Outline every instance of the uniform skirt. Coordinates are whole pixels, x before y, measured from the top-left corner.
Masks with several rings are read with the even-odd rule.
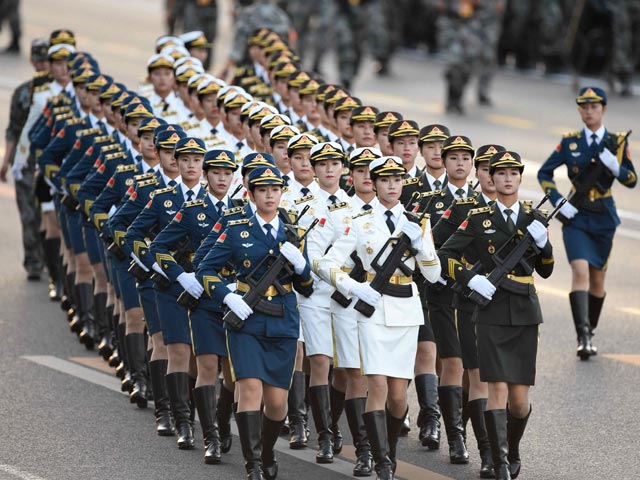
[[[590,265],[598,269],[603,269],[606,265],[612,249],[615,228],[604,230],[587,230],[571,224],[562,228],[564,245],[569,262],[579,259],[587,260]]]
[[[150,280],[146,280],[142,285],[138,284],[138,291],[141,304],[144,314],[145,321],[149,335],[154,335],[159,332],[161,332],[160,322],[157,309],[157,304],[155,292],[153,286],[153,282]]]
[[[476,329],[480,375],[481,382],[502,382],[526,385],[535,385],[536,359],[537,354],[539,325],[515,326],[492,325],[477,323]]]
[[[462,357],[460,343],[456,326],[456,316],[455,309],[449,305],[445,305],[431,301],[428,304],[428,312],[429,320],[433,330],[438,351],[438,355],[442,358],[458,358]]]
[[[222,313],[209,310],[200,305],[197,309],[189,312],[189,318],[194,352],[196,356],[207,354],[212,354],[224,357],[227,357],[227,353],[226,336],[222,318]]]
[[[358,331],[361,361],[361,367],[364,375],[382,375],[390,377],[410,379],[414,378],[414,369],[417,346],[419,326],[389,326],[363,321],[358,321]]]
[[[234,381],[246,378],[257,378],[269,385],[287,390],[290,388],[297,354],[297,338],[266,337],[245,333],[241,331],[226,330],[228,356]]]
[[[475,325],[473,321],[473,312],[457,309],[456,312],[456,325],[461,351],[463,365],[464,369],[475,369],[479,368],[477,345],[476,338]]]
[[[160,290],[154,286],[156,298],[158,314],[163,335],[163,340],[166,345],[178,343],[192,344],[191,333],[187,309],[181,305],[177,303],[177,298],[183,289],[175,282],[165,291]]]
[[[333,332],[334,354],[334,368],[341,368],[360,369],[361,365],[360,362],[358,332],[358,324],[354,308],[355,300],[346,309],[333,300],[331,300],[331,312]]]

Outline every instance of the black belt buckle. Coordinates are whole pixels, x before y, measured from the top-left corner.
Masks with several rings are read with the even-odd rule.
[[[199,304],[199,300],[194,297],[186,291],[183,291],[178,298],[177,301],[178,304],[192,311],[196,310]]]
[[[155,272],[151,275],[151,279],[156,285],[159,290],[163,291],[168,290],[172,283],[168,278],[161,274],[157,272]]]

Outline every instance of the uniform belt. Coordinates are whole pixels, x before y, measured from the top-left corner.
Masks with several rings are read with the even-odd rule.
[[[351,273],[352,269],[353,268],[347,267],[343,267],[345,266],[341,267],[341,270],[346,273]]]
[[[240,292],[244,293],[248,292],[251,288],[249,284],[243,282],[238,280],[236,284],[236,289]],[[270,285],[267,289],[262,295],[266,297],[271,297],[279,295],[278,291],[274,285]],[[293,288],[292,283],[282,284],[283,289],[288,292],[292,292]]]
[[[389,284],[396,285],[405,285],[410,284],[414,281],[412,276],[406,276],[397,274],[393,274],[389,280]],[[374,279],[376,275],[371,273],[366,272],[366,282],[370,282]]]
[[[532,284],[534,284],[534,280],[533,276],[518,276],[510,274],[508,274],[507,277],[509,279],[519,283]]]

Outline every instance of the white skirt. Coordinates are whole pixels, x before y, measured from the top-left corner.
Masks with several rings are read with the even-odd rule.
[[[334,368],[340,368],[361,369],[358,336],[358,323],[356,317],[356,313],[353,307],[355,300],[345,309],[336,302],[331,299],[331,306],[334,346],[335,350],[334,355]]]
[[[331,313],[328,307],[321,307],[314,305],[299,304],[299,312],[303,335],[303,340],[305,344],[306,356],[323,355],[333,358],[333,342],[331,320]]]
[[[389,326],[373,323],[369,321],[358,321],[358,330],[362,370],[364,375],[383,375],[389,377],[409,379],[413,379],[418,340],[419,326]],[[358,313],[358,320],[365,317]]]

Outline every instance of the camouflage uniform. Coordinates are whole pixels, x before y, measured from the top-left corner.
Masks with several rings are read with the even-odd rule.
[[[183,2],[183,28],[185,32],[196,31],[202,31],[209,42],[213,45],[216,38],[217,26],[217,0],[187,0]],[[214,53],[212,46],[209,49],[209,56],[203,67],[207,70],[212,62]]]
[[[631,2],[627,0],[604,0],[611,16],[612,42],[610,70],[611,82],[615,79],[619,80],[622,86],[622,95],[626,96],[631,95],[631,83],[634,67],[633,57],[632,52],[633,42],[631,26]]]
[[[7,50],[8,51],[15,53],[19,52],[19,42],[21,35],[21,22],[19,8],[19,0],[0,0],[0,29],[5,20],[6,20],[9,25],[11,32],[11,42]]]
[[[281,9],[267,0],[257,0],[253,4],[242,9],[235,23],[235,32],[234,39],[230,55],[230,59],[236,63],[240,63],[246,57],[246,48],[248,44],[248,40],[253,31],[262,27],[267,27],[274,31],[281,36],[283,40],[287,41],[291,25],[289,18],[285,12]]]
[[[471,77],[472,73],[477,72],[480,76],[478,95],[480,103],[485,104],[489,103],[488,90],[495,69],[496,59],[496,50],[501,21],[498,6],[502,4],[502,0],[485,0],[475,3],[472,10],[463,13],[460,6],[463,2],[455,2],[438,20],[439,45],[441,46],[446,62],[445,76],[447,80],[449,90],[448,94],[447,109],[462,113],[462,98],[465,87]]]
[[[364,47],[366,39],[366,14],[364,6],[359,4],[355,4],[348,0],[333,0],[334,23],[339,72],[341,84],[349,88],[358,71],[363,53],[362,48]]]
[[[41,214],[36,202],[33,190],[35,167],[35,160],[31,155],[27,163],[15,180],[16,199],[21,220],[24,255],[23,265],[28,273],[39,274],[43,267],[43,256],[40,232]],[[11,102],[9,123],[5,135],[6,142],[17,145],[23,125],[26,121],[31,102],[31,79],[17,87],[12,96]],[[13,155],[9,162],[13,165]]]

